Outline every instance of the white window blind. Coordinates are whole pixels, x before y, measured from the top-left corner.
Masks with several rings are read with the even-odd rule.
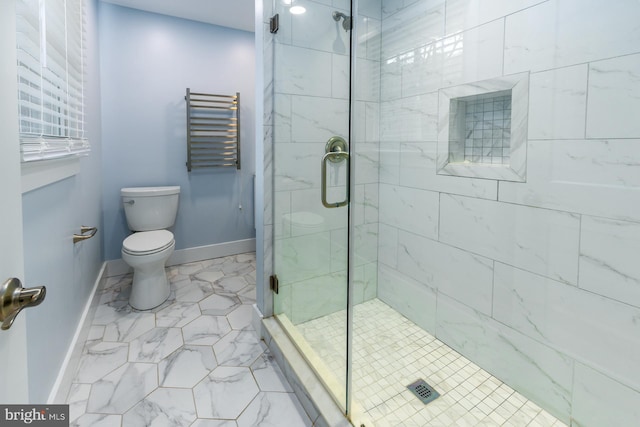
[[[81,155],[88,153],[90,148],[84,133],[84,16],[82,0],[17,0],[17,44],[19,121],[22,162]]]

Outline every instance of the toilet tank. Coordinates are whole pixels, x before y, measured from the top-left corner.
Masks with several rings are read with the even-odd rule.
[[[148,231],[164,229],[168,228],[174,225],[178,207],[178,203],[180,188],[179,186],[165,186],[163,187],[139,187],[125,188],[121,189],[121,195],[124,206],[125,214],[130,231]]]

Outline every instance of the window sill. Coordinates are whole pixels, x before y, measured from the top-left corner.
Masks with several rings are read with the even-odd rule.
[[[80,172],[80,157],[74,156],[65,158],[22,163],[21,166],[21,173],[22,177],[21,184],[23,194],[28,192],[45,186],[75,175]]]

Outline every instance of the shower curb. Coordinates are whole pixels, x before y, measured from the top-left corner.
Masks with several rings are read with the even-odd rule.
[[[313,423],[313,426],[322,427],[352,427],[351,423],[347,420],[344,414],[293,344],[284,330],[274,317],[262,319],[261,337],[267,345],[275,359]]]

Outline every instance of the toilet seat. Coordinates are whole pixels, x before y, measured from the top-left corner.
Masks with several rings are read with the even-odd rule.
[[[151,231],[137,232],[127,237],[123,242],[122,251],[130,255],[139,256],[149,255],[161,252],[171,247],[174,243],[174,236],[169,230],[155,230]]]

